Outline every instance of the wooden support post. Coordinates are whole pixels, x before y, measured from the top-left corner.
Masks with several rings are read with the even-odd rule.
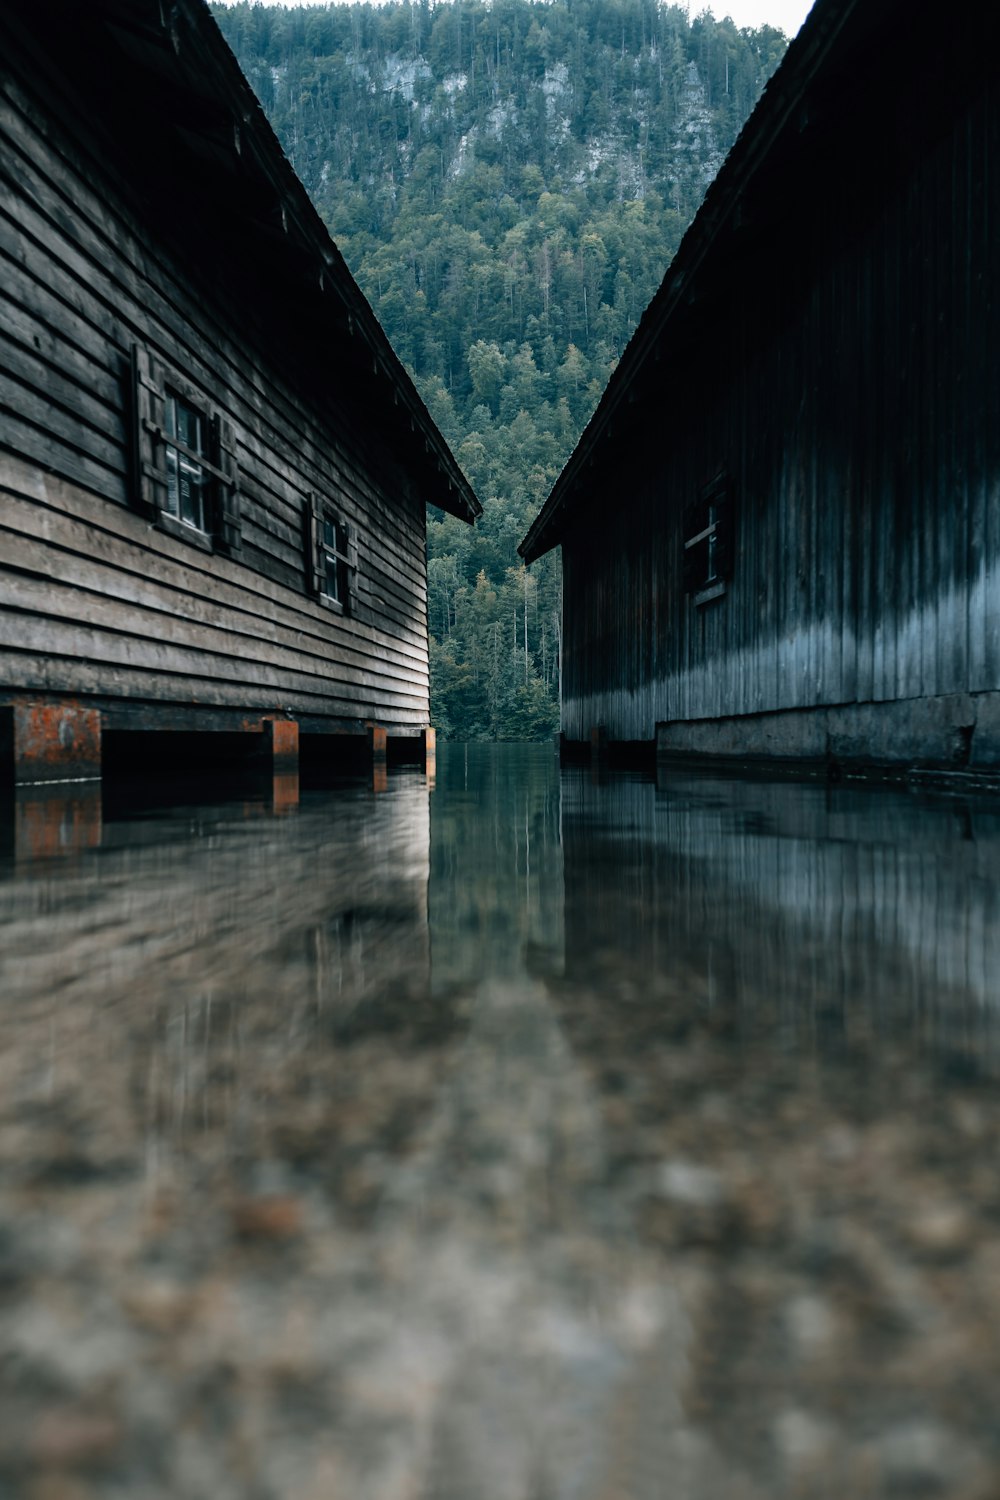
[[[297,773],[299,768],[299,727],[297,722],[283,719],[265,718],[262,724],[264,739],[265,754],[270,760],[274,774]]]
[[[432,727],[428,727],[422,731],[420,736],[421,744],[421,764],[426,774],[434,776],[436,767],[436,730]]]
[[[387,731],[383,726],[369,725],[367,731],[369,754],[373,764],[380,762],[385,763],[387,756]]]
[[[14,787],[99,780],[101,773],[101,717],[98,710],[83,707],[71,700],[48,702],[31,699],[19,699],[0,710],[0,766]]]
[[[372,790],[377,793],[387,791],[387,732],[384,727],[376,725],[368,725],[367,734],[372,776]]]
[[[285,813],[295,810],[299,804],[300,787],[299,780],[299,726],[297,722],[285,719],[265,718],[262,723],[265,758],[269,763],[269,770],[272,780],[272,808],[275,813]]]

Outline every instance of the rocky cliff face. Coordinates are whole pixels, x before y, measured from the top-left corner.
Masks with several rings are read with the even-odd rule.
[[[376,190],[393,200],[412,177],[448,182],[483,167],[499,169],[498,185],[522,209],[536,184],[531,167],[551,191],[588,189],[614,201],[640,200],[654,190],[683,211],[694,208],[783,51],[783,38],[775,30],[741,31],[706,14],[691,25],[681,8],[666,9],[637,0],[611,13],[588,5],[565,9],[518,0],[500,10],[460,0],[433,10],[393,3],[377,11],[354,5],[297,12],[258,6],[215,7],[219,20],[305,182],[322,206],[332,207],[349,183]]]

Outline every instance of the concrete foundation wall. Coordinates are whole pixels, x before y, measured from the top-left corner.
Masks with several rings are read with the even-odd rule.
[[[833,706],[705,720],[665,722],[656,726],[657,757],[695,756],[853,766],[890,766],[1000,772],[1000,691]]]

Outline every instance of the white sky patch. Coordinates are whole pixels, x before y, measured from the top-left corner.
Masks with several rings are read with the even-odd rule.
[[[729,15],[738,27],[757,27],[766,24],[779,28],[790,37],[796,35],[811,7],[812,0],[711,0],[707,6],[691,4],[690,11],[692,16],[707,8],[718,20]]]
[[[810,8],[813,0],[713,0],[707,5],[694,0],[689,7],[692,18],[707,8],[719,19],[729,15],[738,27],[757,27],[767,24],[777,27],[791,36],[797,32]],[[323,2],[323,0],[270,0],[290,8]],[[223,0],[223,3],[236,3],[236,0]],[[381,0],[373,0],[377,5]]]

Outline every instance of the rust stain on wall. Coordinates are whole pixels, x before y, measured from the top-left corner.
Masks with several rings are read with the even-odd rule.
[[[13,747],[14,781],[18,784],[99,778],[101,766],[101,716],[97,710],[83,707],[73,699],[56,702],[18,701],[13,704]]]

